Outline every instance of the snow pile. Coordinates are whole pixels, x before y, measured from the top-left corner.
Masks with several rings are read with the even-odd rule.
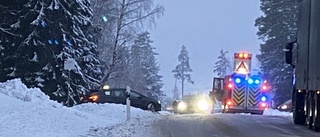
[[[149,136],[150,132],[142,130],[149,126],[161,115],[135,108],[131,108],[131,115],[132,119],[127,122],[125,121],[126,115],[125,111],[126,107],[124,105],[112,104],[98,104],[90,103],[78,105],[71,108],[65,107],[58,103],[50,100],[48,96],[44,95],[39,89],[28,89],[18,78],[4,83],[0,83],[0,106],[2,110],[0,112],[0,137],[16,136],[17,137],[23,136],[24,137],[68,137],[91,136],[141,136],[139,135]]]
[[[105,127],[91,128],[88,134],[81,136],[82,137],[148,137],[152,136],[152,129],[151,125],[158,120],[160,114],[161,115],[172,115],[172,113],[166,111],[162,111],[157,115],[150,115],[151,111],[150,113],[135,113],[139,111],[133,111],[133,116],[129,121],[125,122],[118,123],[111,126]]]
[[[290,112],[282,112],[278,110],[274,109],[268,109],[264,111],[263,115],[269,115],[284,116],[292,116],[292,113]]]
[[[10,80],[4,83],[0,83],[0,93],[4,94],[8,96],[16,98],[23,101],[33,102],[37,102],[42,101],[49,102],[49,97],[44,94],[41,90],[37,88],[33,88],[29,89],[24,85],[20,79],[12,79],[14,80]]]
[[[151,124],[156,121],[150,121],[155,118],[151,116],[147,116],[149,117],[133,117],[130,121],[126,122],[123,122],[109,126],[105,127],[93,128],[90,129],[89,133],[83,136],[84,137],[127,137],[131,137],[135,136],[137,137],[146,136],[146,134],[143,132],[142,133],[140,132],[143,128],[143,130],[147,130],[151,128]],[[147,135],[147,136],[151,136],[149,135]]]

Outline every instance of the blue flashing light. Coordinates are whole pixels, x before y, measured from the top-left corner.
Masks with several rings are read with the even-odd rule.
[[[106,16],[103,16],[102,18],[104,22],[107,22],[108,20]]]
[[[238,85],[241,81],[241,79],[240,78],[236,78],[235,81]]]
[[[48,42],[50,45],[53,43],[52,40],[49,39]]]
[[[249,84],[252,84],[253,82],[252,78],[251,80],[250,78],[248,81]]]
[[[267,99],[267,97],[266,96],[262,96],[261,99],[261,101],[265,102]]]
[[[58,40],[54,40],[54,42],[57,46],[59,44]]]
[[[41,20],[41,23],[40,23],[42,27],[46,27],[46,25],[47,25],[45,21]]]
[[[259,84],[260,82],[261,81],[257,79],[256,81],[255,79],[255,84]]]

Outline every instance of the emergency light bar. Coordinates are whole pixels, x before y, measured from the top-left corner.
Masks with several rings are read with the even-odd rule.
[[[263,80],[261,76],[255,75],[247,77],[243,75],[234,74],[236,75],[232,75],[230,79],[229,77],[227,84],[226,85],[227,89],[232,89],[236,86],[241,85],[245,82],[250,86],[255,86],[253,87],[259,86],[262,91],[265,92],[269,91],[270,88],[269,85],[266,80]]]
[[[234,55],[235,59],[251,59],[252,58],[252,54],[246,53],[235,53]]]

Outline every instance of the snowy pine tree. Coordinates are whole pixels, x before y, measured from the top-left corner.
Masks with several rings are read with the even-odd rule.
[[[162,90],[161,89],[163,84],[161,79],[162,77],[163,76],[159,75],[160,68],[156,60],[155,56],[159,54],[153,52],[155,48],[151,46],[152,42],[154,42],[150,40],[150,37],[148,32],[144,32],[144,33],[139,34],[137,38],[134,42],[134,44],[131,49],[131,56],[130,61],[131,75],[130,77],[132,81],[131,80],[131,85],[135,90],[140,91],[145,94],[149,94],[149,93],[158,98],[159,98],[164,95]]]
[[[185,46],[186,45],[183,45],[180,54],[178,55],[178,59],[179,63],[172,72],[173,74],[174,72],[174,78],[178,79],[176,80],[181,80],[182,88],[182,97],[184,94],[184,83],[186,79],[187,81],[188,82],[194,84],[194,82],[192,81],[190,72],[192,72],[192,69],[190,68],[189,59],[189,54]]]
[[[231,72],[231,66],[230,62],[226,57],[226,53],[227,55],[228,51],[223,51],[223,49],[221,49],[220,54],[218,57],[218,61],[215,63],[214,70],[213,70],[215,74],[216,72],[219,77],[224,77],[229,73]]]
[[[19,36],[12,35],[7,37],[17,39],[10,43],[7,49],[16,49],[9,58],[16,63],[11,63],[6,62],[4,70],[8,70],[2,75],[7,75],[6,79],[18,77],[29,87],[39,87],[48,95],[53,99],[61,102],[65,102],[69,99],[68,105],[72,105],[79,101],[79,94],[87,92],[89,88],[99,86],[98,80],[101,76],[100,68],[97,67],[100,63],[96,56],[96,45],[87,38],[90,36],[88,29],[91,25],[91,20],[92,12],[89,6],[89,0],[74,1],[70,0],[51,0],[47,1],[39,0],[31,0],[24,3],[15,3],[12,7],[6,6],[0,6],[1,7],[18,10],[14,8],[20,8],[22,12],[17,12],[17,17],[11,25],[11,28],[6,28],[8,31],[13,32]],[[69,76],[68,71],[64,70],[64,61],[67,59],[75,59],[76,70],[71,71]]]
[[[21,53],[17,52],[19,46],[25,38],[25,34],[30,33],[30,29],[27,29],[29,25],[25,26],[20,22],[26,20],[26,18],[19,19],[24,15],[27,14],[28,10],[23,10],[27,7],[23,6],[28,3],[27,1],[13,0],[11,1],[1,1],[0,4],[0,23],[1,21],[0,28],[0,82],[4,82],[9,79],[16,78],[17,72],[17,66],[20,62],[17,61],[22,61],[19,54]],[[22,32],[22,27],[24,30],[24,32]]]
[[[292,68],[284,62],[284,54],[283,49],[285,44],[292,39],[296,38],[296,32],[297,28],[296,24],[297,20],[297,4],[298,0],[281,0],[277,1],[271,0],[261,0],[261,9],[264,15],[256,19],[256,23],[255,26],[257,26],[259,30],[257,34],[264,41],[260,46],[261,55],[257,55],[257,57],[261,63],[261,69],[264,74],[269,80],[272,86],[273,92],[275,92],[275,96],[274,101],[278,104],[290,99],[291,94],[292,80]]]

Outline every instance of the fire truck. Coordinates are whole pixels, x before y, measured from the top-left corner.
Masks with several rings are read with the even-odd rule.
[[[318,131],[320,128],[320,63],[319,59],[320,45],[320,0],[300,0],[298,6],[297,39],[292,42],[288,43],[285,50],[286,63],[290,64],[293,68],[293,80],[292,101],[293,123],[300,125],[307,125],[309,129],[312,129]]]
[[[213,78],[213,87],[209,94],[211,98],[215,98],[219,101],[221,101],[223,105],[222,104],[223,113],[244,113],[259,114],[263,114],[264,110],[270,106],[270,97],[269,93],[270,87],[268,84],[268,82],[259,75],[254,75],[250,74],[251,64],[251,60],[252,54],[243,52],[234,54],[234,71],[233,73],[222,78],[217,77]]]

